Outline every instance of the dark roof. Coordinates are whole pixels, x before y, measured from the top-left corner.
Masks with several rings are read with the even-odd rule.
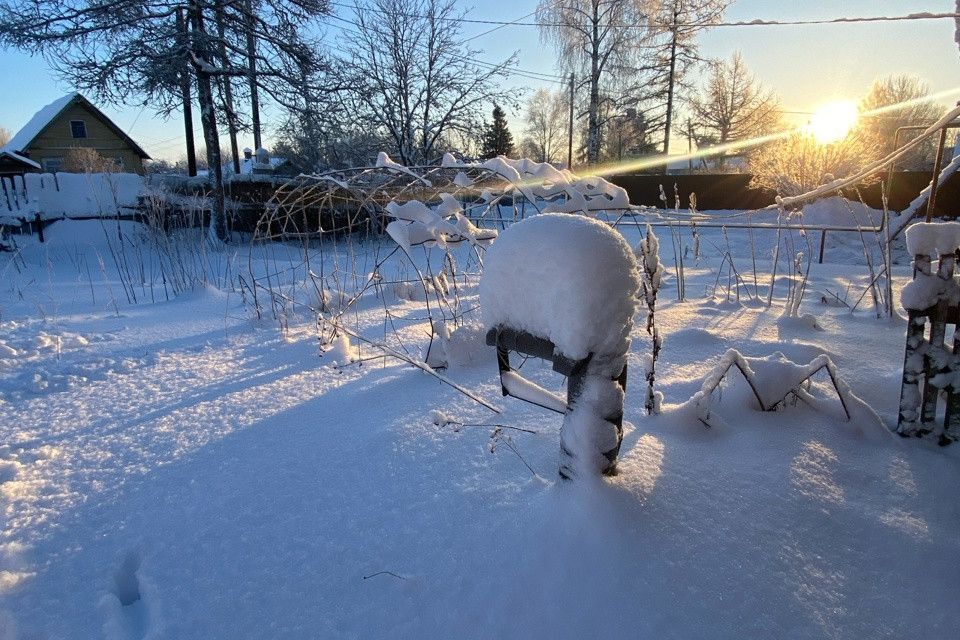
[[[15,153],[27,149],[34,140],[50,126],[63,111],[75,104],[83,106],[97,117],[112,131],[122,139],[143,159],[150,159],[149,155],[125,132],[100,110],[80,93],[74,92],[58,99],[37,112],[0,151]]]

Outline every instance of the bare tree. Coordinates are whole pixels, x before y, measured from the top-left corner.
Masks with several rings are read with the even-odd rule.
[[[349,112],[357,114],[358,121],[382,132],[392,140],[397,155],[404,164],[436,160],[438,144],[449,130],[474,130],[480,119],[484,104],[495,103],[513,106],[515,99],[499,85],[505,71],[516,60],[513,55],[502,63],[485,66],[475,63],[480,52],[465,46],[460,36],[462,12],[456,10],[453,0],[363,0],[356,6],[355,21],[360,30],[348,36],[345,84],[351,85]]]
[[[541,0],[537,9],[537,18],[541,26],[541,38],[556,44],[563,64],[568,68],[577,71],[589,88],[586,112],[587,116],[586,156],[588,163],[595,164],[600,158],[602,128],[605,121],[602,115],[602,98],[611,103],[606,113],[616,113],[628,107],[636,107],[643,97],[643,73],[650,68],[644,57],[650,42],[651,32],[647,27],[652,6],[652,0]]]
[[[704,89],[691,101],[693,120],[705,138],[715,144],[721,145],[743,141],[770,133],[780,124],[782,114],[778,100],[771,91],[765,91],[749,71],[738,51],[726,62],[714,61]],[[725,161],[722,154],[717,163],[722,167]]]
[[[881,154],[885,155],[893,151],[897,129],[901,127],[928,125],[937,120],[941,113],[935,102],[922,100],[929,95],[929,87],[916,77],[907,75],[894,75],[876,81],[860,104],[860,110],[864,112],[882,110],[882,112],[860,118],[860,126],[866,134],[873,138]],[[936,141],[933,137],[898,162],[898,167],[906,169],[923,169],[931,162]],[[900,138],[904,142],[917,135],[918,131],[908,131]],[[901,104],[901,108],[883,109]]]
[[[7,129],[3,127],[0,127],[0,147],[6,145],[10,140],[12,136],[11,132]]]
[[[777,141],[760,147],[749,156],[749,169],[752,175],[751,187],[772,189],[781,196],[795,196],[811,190],[833,180],[849,176],[860,170],[876,156],[876,146],[870,137],[856,131],[850,133],[844,139],[828,144],[819,143],[813,135],[805,131],[799,131]]]
[[[661,0],[652,22],[660,32],[656,36],[657,43],[654,48],[654,76],[648,84],[650,91],[648,100],[653,107],[648,114],[650,132],[663,130],[663,153],[668,155],[673,127],[673,118],[680,91],[692,89],[687,80],[690,70],[698,63],[703,62],[696,39],[699,33],[721,20],[726,9],[733,0]]]
[[[567,132],[568,98],[561,92],[553,92],[539,88],[528,101],[524,120],[525,126],[522,144],[525,153],[541,162],[554,162],[560,160],[565,150]]]

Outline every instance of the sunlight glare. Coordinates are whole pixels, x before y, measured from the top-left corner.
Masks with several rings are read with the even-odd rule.
[[[820,144],[827,144],[839,141],[846,137],[857,122],[858,112],[856,105],[851,101],[841,101],[826,104],[818,108],[812,116],[808,126],[808,130]]]

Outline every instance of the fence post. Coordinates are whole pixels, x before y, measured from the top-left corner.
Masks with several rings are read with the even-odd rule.
[[[40,243],[44,243],[45,241],[43,226],[43,221],[40,213],[38,211],[35,215],[35,222],[38,232],[39,239]]]

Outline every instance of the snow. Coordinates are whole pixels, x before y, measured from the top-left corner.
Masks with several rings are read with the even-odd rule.
[[[18,180],[15,197],[0,199],[0,218],[32,220],[38,212],[44,220],[66,217],[97,217],[102,215],[111,216],[122,213],[123,209],[137,206],[146,189],[143,177],[133,173],[59,173],[55,174],[39,173],[28,173]]]
[[[511,159],[501,155],[479,163],[461,163],[449,154],[443,158],[442,166],[450,168],[479,167],[493,172],[507,180],[511,189],[516,188],[530,203],[540,199],[551,200],[543,210],[544,213],[556,212],[594,214],[603,211],[631,209],[626,190],[598,176],[579,177],[567,170],[561,170],[548,163],[541,163],[528,159]],[[463,186],[459,173],[455,179],[456,185]],[[555,201],[559,196],[563,196],[562,201]]]
[[[688,300],[677,303],[668,279],[657,302],[657,321],[666,339],[656,369],[663,414],[646,417],[640,370],[649,346],[643,326],[633,328],[618,475],[572,482],[557,481],[559,417],[533,405],[501,398],[496,359],[474,311],[449,337],[449,377],[501,406],[496,415],[405,362],[378,358],[363,344],[363,358],[346,366],[327,366],[312,313],[289,313],[282,327],[268,313],[259,321],[234,284],[251,261],[273,276],[301,270],[302,254],[281,242],[263,250],[243,242],[211,253],[196,234],[177,237],[185,262],[206,284],[166,300],[157,261],[145,261],[138,303],[128,302],[109,248],[116,238],[114,223],[64,221],[47,228],[55,243],[17,236],[18,254],[0,256],[0,433],[0,638],[31,638],[590,638],[602,634],[633,638],[952,638],[960,625],[956,486],[960,480],[960,447],[885,435],[896,424],[906,322],[805,299],[801,310],[821,326],[779,320],[786,284],[778,279],[774,307],[702,295],[715,286],[720,260],[709,253],[687,264]],[[827,354],[858,403],[848,420],[825,373],[816,375],[803,401],[760,412],[740,374],[728,376],[711,399],[711,410],[728,425],[705,428],[688,402],[731,347],[747,359],[779,354],[799,367]],[[384,304],[397,331],[393,347],[413,351],[431,335],[424,303],[382,298],[371,289],[342,320],[369,339],[385,340]],[[328,242],[311,268],[340,280],[333,296],[357,294],[354,278],[396,247],[391,239]],[[810,290],[858,291],[871,277],[850,259],[859,236],[837,233],[824,265],[812,265]],[[564,383],[549,366],[531,358],[522,375],[558,393]],[[750,281],[746,233],[728,229],[733,256]],[[495,423],[535,432],[512,431],[514,450],[489,449]],[[464,309],[478,305],[476,275],[456,276]],[[773,232],[757,233],[757,260],[769,267]],[[283,291],[302,303],[317,293],[286,280]],[[399,250],[385,280],[410,268]],[[911,278],[909,265],[894,266],[897,290]],[[450,248],[464,265],[474,248],[463,242]],[[723,242],[721,231],[702,230],[705,248]],[[132,265],[151,245],[126,243]],[[640,234],[624,227],[632,246]],[[671,251],[660,256],[672,273]],[[143,238],[131,225],[122,234]]]
[[[951,222],[935,223],[931,222],[913,225],[906,232],[906,239],[908,251],[913,255],[924,255],[931,256],[953,254],[960,246],[960,222]]]
[[[560,353],[574,360],[581,360],[591,353],[600,354],[617,353],[628,334],[636,307],[636,294],[640,285],[640,279],[631,249],[622,236],[604,223],[582,216],[563,214],[541,214],[516,223],[503,233],[488,251],[480,287],[481,308],[486,327],[502,325],[549,339]]]
[[[27,123],[4,145],[3,150],[13,152],[18,152],[26,149],[33,140],[76,98],[81,94],[73,92],[59,98],[37,111]]]
[[[386,213],[396,219],[388,223],[386,230],[389,236],[409,254],[412,247],[421,245],[431,248],[437,246],[441,247],[466,241],[474,245],[486,245],[497,238],[498,232],[493,229],[479,229],[466,218],[460,205],[452,195],[445,193],[440,193],[441,203],[433,209],[418,200],[410,200],[400,204],[392,200],[386,207]]]

